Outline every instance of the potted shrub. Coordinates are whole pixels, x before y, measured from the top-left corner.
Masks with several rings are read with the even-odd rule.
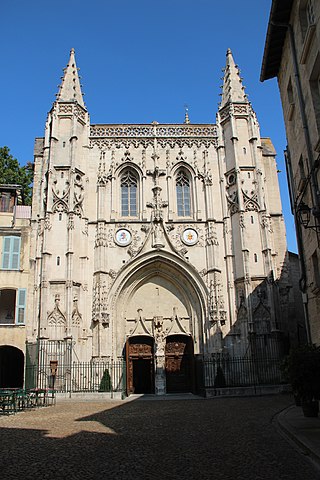
[[[294,395],[298,395],[301,400],[302,408],[305,416],[318,416],[320,392],[320,347],[313,345],[304,345],[292,349],[286,359],[285,364],[285,370],[288,380],[291,384]]]

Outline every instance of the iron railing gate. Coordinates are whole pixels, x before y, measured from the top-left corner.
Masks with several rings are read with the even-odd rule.
[[[122,358],[114,360],[106,361],[95,360],[86,362],[81,362],[73,360],[74,355],[73,350],[73,345],[71,341],[47,341],[40,340],[40,342],[32,343],[27,343],[26,354],[25,383],[26,388],[54,388],[58,392],[70,393],[101,392],[119,392],[124,394],[126,382],[125,379],[125,363]],[[51,368],[50,361],[57,361],[57,370],[53,379]]]

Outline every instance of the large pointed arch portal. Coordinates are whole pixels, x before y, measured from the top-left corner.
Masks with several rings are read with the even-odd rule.
[[[206,344],[204,327],[205,309],[205,287],[200,277],[193,267],[165,252],[160,252],[144,259],[124,273],[123,283],[118,285],[118,291],[114,295],[113,316],[113,333],[116,340],[117,355],[119,355],[125,345],[127,368],[127,393],[153,393],[160,394],[193,391],[193,361],[194,353],[203,353]]]

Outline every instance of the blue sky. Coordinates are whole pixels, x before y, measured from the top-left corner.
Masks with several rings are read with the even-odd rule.
[[[2,114],[0,118],[0,146],[7,145],[22,165],[33,159],[34,138],[43,136],[46,116],[55,98],[63,69],[67,63],[70,49],[75,48],[77,65],[80,69],[86,105],[90,113],[92,123],[149,123],[155,120],[161,123],[182,123],[184,118],[184,105],[188,103],[190,120],[195,123],[214,123],[219,100],[221,80],[227,48],[231,48],[236,62],[240,67],[246,91],[258,117],[262,136],[270,136],[278,153],[277,160],[281,193],[287,229],[289,251],[297,251],[293,224],[288,197],[283,152],[286,142],[282,112],[276,79],[261,83],[259,78],[271,0],[232,0],[221,2],[214,0],[90,0],[57,0],[50,2],[35,0],[2,0],[0,14],[2,19],[0,49],[2,68],[0,79],[0,102]]]

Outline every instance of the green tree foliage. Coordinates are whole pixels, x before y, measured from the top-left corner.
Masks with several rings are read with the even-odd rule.
[[[24,203],[27,205],[31,205],[32,195],[33,168],[33,164],[29,162],[24,166],[20,166],[18,160],[11,155],[8,146],[3,146],[5,147],[0,147],[0,184],[8,184],[21,185],[23,192]]]

